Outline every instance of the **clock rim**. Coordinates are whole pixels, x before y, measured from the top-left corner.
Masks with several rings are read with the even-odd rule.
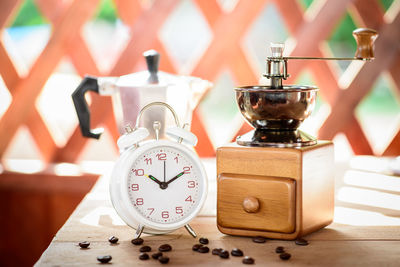
[[[131,148],[124,152],[114,167],[110,182],[110,193],[112,203],[117,213],[123,220],[126,223],[133,228],[137,229],[138,225],[144,225],[144,233],[156,233],[156,234],[173,231],[187,224],[196,217],[201,210],[206,200],[208,189],[208,181],[206,172],[200,159],[196,153],[184,145],[168,140],[161,140],[155,141],[151,140],[143,143],[137,148]],[[157,147],[168,147],[168,146],[184,152],[198,168],[200,172],[201,179],[199,179],[203,184],[203,189],[199,198],[197,207],[192,211],[183,220],[173,223],[164,224],[148,220],[133,207],[129,205],[130,201],[128,191],[126,188],[127,181],[131,166],[138,158],[143,153]]]

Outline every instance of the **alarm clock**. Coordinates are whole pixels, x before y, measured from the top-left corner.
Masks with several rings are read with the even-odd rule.
[[[193,146],[197,145],[197,137],[185,128],[187,124],[181,127],[177,115],[172,107],[162,102],[154,102],[143,107],[137,118],[134,130],[129,125],[125,127],[126,133],[119,138],[117,143],[121,154],[114,167],[110,183],[110,194],[112,203],[119,216],[123,219],[125,223],[136,230],[135,239],[141,236],[142,232],[152,234],[165,234],[184,226],[192,236],[196,237],[195,231],[190,227],[189,223],[199,212],[205,201],[207,193],[207,178],[205,170],[199,158],[194,151]],[[158,121],[153,121],[153,128],[156,139],[145,140],[150,134],[147,128],[139,127],[139,122],[143,112],[152,106],[165,106],[173,114],[176,125],[167,129],[165,133],[171,140],[159,139],[159,132],[162,124]]]

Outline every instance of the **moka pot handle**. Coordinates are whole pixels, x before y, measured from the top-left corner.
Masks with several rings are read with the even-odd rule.
[[[91,91],[99,93],[99,87],[98,82],[96,77],[86,76],[75,90],[72,95],[73,102],[78,116],[80,128],[83,136],[91,138],[99,139],[104,130],[103,128],[90,129],[90,110],[85,98],[86,91]]]

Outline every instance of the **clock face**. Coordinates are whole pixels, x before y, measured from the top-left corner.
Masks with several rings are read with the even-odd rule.
[[[156,223],[169,224],[180,222],[193,214],[200,202],[205,186],[203,183],[202,172],[197,162],[192,159],[186,152],[171,146],[158,146],[149,149],[139,155],[130,167],[127,183],[128,195],[131,206],[146,220]]]

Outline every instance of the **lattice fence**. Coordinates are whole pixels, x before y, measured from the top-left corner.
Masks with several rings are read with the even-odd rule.
[[[258,83],[260,72],[254,68],[254,62],[241,44],[243,37],[265,7],[274,3],[290,35],[296,44],[290,55],[317,56],[328,56],[322,47],[346,12],[351,13],[357,25],[377,29],[380,35],[376,42],[376,59],[373,63],[363,64],[351,64],[342,76],[327,61],[291,62],[289,71],[292,76],[289,83],[293,83],[305,68],[313,74],[316,85],[321,88],[320,94],[331,110],[319,130],[319,138],[332,139],[339,131],[345,134],[354,152],[358,154],[374,154],[373,149],[357,119],[354,112],[360,102],[369,92],[382,72],[387,72],[390,76],[396,91],[400,91],[400,2],[394,2],[386,13],[378,0],[357,0],[315,1],[312,9],[306,10],[297,0],[239,0],[231,11],[223,10],[218,0],[193,0],[212,32],[211,40],[203,54],[191,69],[190,75],[197,76],[214,82],[222,70],[229,70],[238,85]],[[12,97],[12,102],[0,120],[0,159],[5,152],[20,126],[25,125],[29,130],[45,162],[75,162],[88,140],[82,137],[77,126],[66,144],[58,148],[35,103],[45,84],[64,56],[68,56],[79,75],[118,76],[132,72],[142,61],[142,51],[154,48],[162,54],[160,69],[172,73],[178,72],[171,56],[159,36],[159,30],[181,1],[175,0],[140,1],[136,0],[114,0],[120,20],[130,28],[130,39],[111,70],[107,73],[101,73],[87,44],[82,38],[82,27],[93,15],[99,4],[99,0],[35,0],[37,7],[52,25],[52,32],[47,44],[26,75],[19,74],[1,39],[0,41],[0,74]],[[116,140],[118,136],[112,111],[110,98],[92,96],[92,126],[103,124]],[[208,134],[213,129],[207,129],[198,110],[194,111],[192,130],[200,137],[197,149],[201,156],[215,156],[215,149]],[[10,23],[22,2],[18,0],[6,0],[0,2],[0,27],[3,31]],[[400,130],[389,143],[383,155],[400,155]],[[244,124],[237,134],[248,131],[250,127]]]

